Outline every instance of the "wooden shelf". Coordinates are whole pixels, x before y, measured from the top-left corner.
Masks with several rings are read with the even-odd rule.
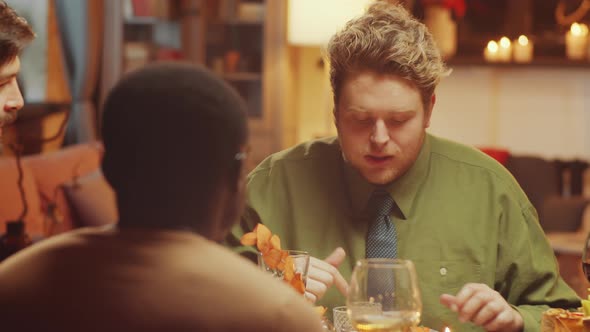
[[[246,20],[240,19],[224,20],[216,19],[208,22],[209,24],[214,25],[254,25],[254,26],[258,25],[262,26],[265,22],[262,20]]]
[[[474,66],[505,68],[526,68],[539,67],[560,69],[573,68],[586,68],[590,69],[590,61],[576,61],[570,60],[564,57],[550,57],[544,56],[535,57],[531,63],[521,63],[511,62],[505,63],[493,62],[486,62],[482,56],[456,56],[446,61],[449,67]]]
[[[136,17],[126,18],[124,21],[125,24],[132,25],[151,25],[156,24],[161,21],[160,20],[159,18],[153,17],[145,16],[147,17]]]
[[[234,73],[230,73],[224,74],[222,76],[225,80],[232,81],[260,81],[262,77],[261,73],[253,72],[238,72]]]

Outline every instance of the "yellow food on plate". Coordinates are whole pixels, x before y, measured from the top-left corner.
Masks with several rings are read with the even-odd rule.
[[[590,329],[584,327],[584,314],[580,312],[572,312],[562,309],[551,308],[544,312],[541,321],[541,332],[581,332],[590,331]]]

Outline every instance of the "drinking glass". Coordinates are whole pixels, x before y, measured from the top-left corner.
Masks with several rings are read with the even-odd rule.
[[[310,261],[310,257],[309,253],[305,251],[293,250],[283,250],[287,252],[293,264],[293,270],[295,275],[303,282],[303,286],[305,287],[307,279],[309,268]],[[284,279],[284,271],[274,268],[268,266],[263,258],[262,253],[258,253],[258,264],[259,268],[270,273],[277,278]]]
[[[348,313],[353,327],[360,332],[376,331],[383,332],[408,332],[418,325],[422,309],[421,299],[414,266],[411,261],[398,259],[381,259],[374,258],[358,260],[352,274],[347,301]],[[366,302],[380,304],[381,312],[367,311]]]
[[[337,332],[356,332],[351,323],[348,312],[348,308],[345,306],[338,306],[333,308],[333,314],[334,330]],[[367,302],[365,303],[356,303],[357,310],[357,314],[362,307],[364,309],[366,314],[381,314],[382,310],[380,303],[371,303]]]

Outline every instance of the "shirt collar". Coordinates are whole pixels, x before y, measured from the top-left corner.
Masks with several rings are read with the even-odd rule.
[[[399,178],[384,187],[391,195],[398,207],[401,214],[397,217],[405,220],[409,217],[413,203],[420,187],[428,172],[430,160],[430,153],[431,149],[430,142],[430,137],[427,133],[417,159],[407,172]],[[351,166],[348,162],[344,162],[344,172],[348,187],[349,195],[354,212],[358,215],[362,215],[370,197],[373,192],[379,186],[367,182],[358,171]],[[396,210],[394,208],[394,215]]]

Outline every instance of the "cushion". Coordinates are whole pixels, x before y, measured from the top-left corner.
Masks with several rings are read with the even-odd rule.
[[[118,219],[115,193],[104,177],[100,169],[74,181],[64,184],[63,189],[66,197],[75,215],[78,222],[77,227],[100,226],[115,223]]]
[[[101,144],[97,142],[80,144],[64,148],[58,151],[42,154],[28,156],[24,158],[24,162],[33,172],[41,199],[41,205],[44,212],[48,213],[51,206],[55,206],[61,219],[58,225],[53,224],[48,235],[65,231],[72,229],[76,223],[74,220],[61,187],[62,184],[76,178],[92,172],[98,169],[99,167],[103,149]]]
[[[506,165],[507,161],[510,156],[510,152],[507,150],[495,148],[487,147],[479,147],[480,150],[496,160],[503,165]]]
[[[5,234],[5,222],[10,221],[17,220],[23,210],[23,206],[20,192],[17,184],[18,176],[18,170],[16,164],[16,159],[12,157],[0,158],[0,226],[0,234]],[[44,236],[44,218],[41,209],[40,199],[38,194],[38,190],[31,170],[27,165],[23,163],[23,181],[22,183],[28,208],[27,212],[23,219],[25,223],[25,231],[32,237]]]

